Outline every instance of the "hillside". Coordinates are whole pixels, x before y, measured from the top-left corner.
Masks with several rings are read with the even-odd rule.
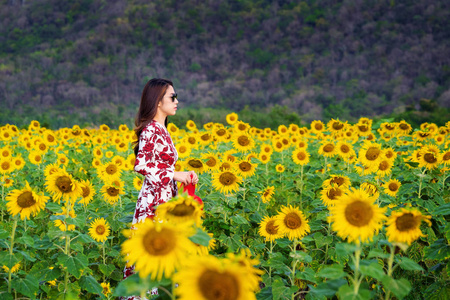
[[[0,116],[0,123],[17,122],[43,113],[52,123],[70,114],[73,121],[106,122],[115,119],[131,120],[138,105],[142,88],[147,79],[158,76],[172,79],[184,107],[226,109],[239,111],[245,108],[261,112],[275,105],[285,106],[304,120],[338,118],[353,120],[361,116],[373,117],[390,115],[405,116],[409,111],[426,117],[435,116],[437,122],[447,119],[450,107],[450,2],[425,0],[407,1],[336,1],[332,0],[312,1],[200,1],[88,0],[68,1],[46,0],[1,0],[0,5],[0,103],[4,109]]]

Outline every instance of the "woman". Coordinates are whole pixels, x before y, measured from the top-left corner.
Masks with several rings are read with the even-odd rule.
[[[136,156],[135,167],[135,171],[145,176],[141,190],[139,194],[133,219],[133,224],[145,221],[146,218],[153,218],[156,206],[168,201],[177,194],[177,188],[176,181],[180,182],[186,185],[192,183],[197,185],[198,179],[197,175],[194,171],[186,172],[174,172],[175,164],[178,157],[176,149],[166,128],[167,121],[167,117],[176,114],[178,103],[177,95],[170,80],[154,78],[147,82],[143,90],[139,109],[135,123],[136,126],[135,131],[138,139],[134,148]],[[124,269],[124,279],[132,274],[134,266]],[[155,289],[152,294],[156,292]]]

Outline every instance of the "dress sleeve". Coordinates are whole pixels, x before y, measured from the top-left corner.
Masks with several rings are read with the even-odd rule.
[[[139,148],[134,167],[135,171],[145,176],[154,187],[166,187],[173,181],[174,171],[174,158],[167,141],[160,129],[150,125],[145,129],[143,131],[139,139]]]

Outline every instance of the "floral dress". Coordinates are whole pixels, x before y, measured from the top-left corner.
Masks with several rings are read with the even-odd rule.
[[[135,162],[134,170],[139,173],[145,176],[143,184],[139,194],[133,219],[133,224],[144,221],[146,218],[150,218],[154,216],[156,206],[166,202],[177,194],[177,187],[176,183],[173,179],[175,168],[175,164],[178,158],[178,154],[170,136],[166,128],[153,119],[144,129],[141,134],[139,140],[139,150]],[[134,266],[124,268],[124,278],[133,274]],[[157,294],[157,289],[153,289],[151,294]],[[125,299],[141,299],[138,297],[129,297]]]

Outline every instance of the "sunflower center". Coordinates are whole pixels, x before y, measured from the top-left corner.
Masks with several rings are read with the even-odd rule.
[[[205,134],[203,134],[200,138],[204,141],[208,141],[210,139],[210,135],[207,133]]]
[[[104,225],[97,225],[95,230],[97,234],[102,235],[106,232],[106,229]]]
[[[285,139],[282,139],[283,146],[284,144],[285,146],[289,144],[289,140]]]
[[[450,151],[449,151],[443,155],[443,161],[447,161],[450,160]]]
[[[298,147],[303,148],[307,147],[306,146],[306,143],[302,141],[302,143],[301,141],[298,145]]]
[[[171,252],[175,248],[176,244],[176,238],[173,231],[169,229],[163,229],[159,232],[154,229],[148,231],[143,238],[144,247],[150,255],[160,256],[165,255]]]
[[[191,167],[196,168],[201,168],[203,165],[201,161],[196,159],[191,159],[191,161],[190,159],[188,163]]]
[[[71,179],[67,176],[61,176],[57,178],[55,182],[56,186],[58,187],[61,192],[66,193],[71,191],[72,183]]]
[[[8,161],[4,161],[1,165],[2,170],[9,170],[11,165],[10,164]]]
[[[359,125],[358,128],[361,132],[365,132],[368,131],[368,127],[365,125]]]
[[[334,149],[334,145],[330,144],[326,144],[323,149],[323,151],[328,153],[333,151]]]
[[[420,223],[420,219],[419,217],[415,217],[412,213],[406,213],[396,219],[396,226],[399,231],[406,231],[414,229],[418,227]]]
[[[188,141],[190,144],[195,144],[196,143],[196,139],[194,137],[190,137],[189,136]]]
[[[336,200],[336,198],[342,195],[342,191],[338,188],[331,188],[327,193],[328,198],[331,200]]]
[[[365,156],[368,160],[372,161],[377,159],[379,156],[381,152],[377,147],[369,147],[367,151]]]
[[[187,205],[184,203],[182,203],[177,205],[172,209],[167,212],[174,216],[179,217],[190,216],[194,214],[195,208],[193,205]]]
[[[241,162],[239,165],[240,170],[244,172],[250,171],[252,168],[251,169],[251,165],[250,163],[243,161],[245,162]]]
[[[378,169],[381,171],[385,171],[389,169],[389,163],[387,161],[383,160],[379,165]]]
[[[399,125],[400,129],[405,130],[409,129],[408,125],[404,123],[403,123]]]
[[[44,143],[40,143],[39,145],[39,149],[42,151],[46,149],[47,148],[45,144]]]
[[[303,152],[299,152],[297,155],[297,159],[301,161],[306,159],[306,154]]]
[[[217,163],[216,159],[212,157],[210,157],[206,163],[207,166],[210,167],[214,167]]]
[[[226,134],[226,130],[224,129],[220,129],[216,131],[216,134],[219,136],[224,136]]]
[[[272,220],[268,222],[267,221],[266,228],[265,227],[266,231],[266,232],[270,234],[270,235],[274,235],[278,233],[278,226],[274,225],[276,221]]]
[[[334,183],[338,185],[339,186],[343,185],[345,180],[344,179],[343,177],[335,177],[331,179],[330,183]]]
[[[322,124],[320,123],[316,123],[314,126],[315,129],[318,130],[322,130],[323,128]]]
[[[239,144],[239,145],[244,146],[245,146],[249,145],[250,141],[247,136],[239,136],[239,138],[237,140]]]
[[[202,295],[205,299],[212,300],[231,300],[239,298],[239,283],[235,277],[231,274],[227,272],[221,273],[214,270],[205,270],[201,275],[198,280],[200,291]]]
[[[394,154],[393,153],[392,151],[387,151],[385,154],[386,158],[390,159],[391,158],[392,158]]]
[[[334,122],[332,126],[333,129],[338,130],[342,129],[344,126],[344,124],[339,122]]]
[[[35,157],[35,161],[37,162],[41,161],[41,156],[40,155],[36,155]]]
[[[17,204],[22,208],[27,208],[33,206],[36,202],[33,197],[31,192],[30,191],[26,191],[20,195],[17,200]]]
[[[244,124],[239,124],[238,127],[239,130],[244,131],[247,129],[246,125]]]
[[[368,224],[371,220],[373,216],[373,211],[371,207],[366,203],[362,201],[356,201],[351,203],[346,207],[345,212],[345,216],[348,222],[352,225],[358,227],[362,227]]]
[[[114,164],[109,164],[106,168],[106,173],[109,173],[107,174],[112,175],[116,173],[118,169],[116,165]]]
[[[82,190],[82,197],[85,198],[89,196],[90,195],[90,191],[89,187],[84,187],[83,185]]]
[[[391,131],[395,129],[395,126],[390,124],[389,124],[385,126],[386,129]]]
[[[230,185],[234,184],[236,181],[236,177],[233,173],[229,172],[224,172],[224,173],[220,175],[219,179],[220,183],[227,186]]]
[[[231,166],[228,162],[224,162],[223,164],[222,162],[221,169],[222,170],[226,170],[231,168]]]
[[[297,213],[291,212],[286,215],[284,219],[284,224],[290,229],[295,229],[299,228],[302,224],[301,218],[300,217]]]
[[[181,153],[186,153],[187,152],[187,148],[185,146],[181,146],[178,151]]]
[[[277,142],[276,144],[276,148],[280,149],[283,148],[283,144],[281,142]]]
[[[393,182],[388,185],[389,190],[393,192],[397,191],[399,187],[398,187],[397,183]]]
[[[108,187],[107,190],[108,195],[113,197],[118,195],[119,193],[119,189],[117,189],[114,187]]]
[[[2,156],[5,157],[9,157],[10,153],[9,151],[5,150],[3,151],[2,152]]]
[[[434,154],[432,153],[426,153],[424,156],[424,160],[429,163],[431,164],[436,163],[437,160]]]
[[[349,149],[348,145],[341,145],[340,149],[342,153],[349,153],[350,151],[350,147]]]

